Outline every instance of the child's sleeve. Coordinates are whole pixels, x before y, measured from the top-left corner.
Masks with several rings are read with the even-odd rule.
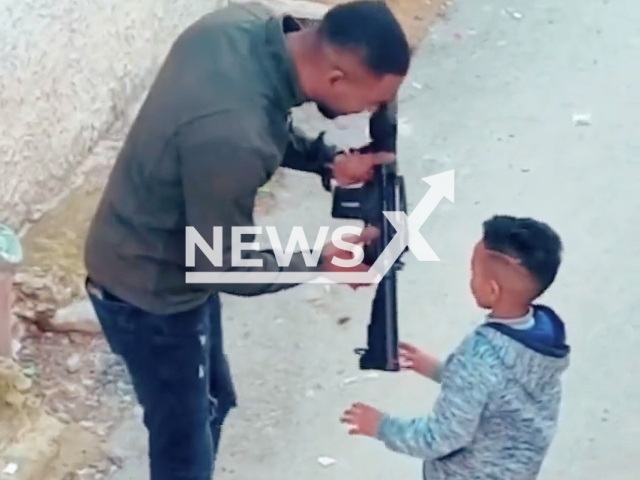
[[[473,333],[449,359],[443,370],[440,396],[437,399],[431,414],[427,418],[404,419],[386,415],[382,419],[377,436],[390,450],[426,460],[430,460],[450,454],[468,445],[474,437],[480,418],[489,396],[497,380],[495,365],[496,357],[492,347],[485,338]]]

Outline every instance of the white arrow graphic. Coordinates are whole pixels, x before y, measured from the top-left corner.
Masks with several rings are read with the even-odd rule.
[[[397,233],[371,268],[383,277],[407,246],[412,251],[419,261],[439,261],[438,257],[424,237],[420,234],[419,230],[433,212],[442,199],[446,198],[454,203],[454,170],[453,170],[423,178],[431,187],[408,217],[404,212],[383,212],[386,217],[398,233]]]

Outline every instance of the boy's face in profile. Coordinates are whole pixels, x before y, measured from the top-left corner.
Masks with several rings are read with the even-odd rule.
[[[471,261],[471,276],[470,287],[477,304],[481,309],[505,311],[520,310],[522,306],[528,305],[531,299],[535,297],[537,285],[528,272],[514,259],[503,254],[487,249],[482,240],[477,242],[474,248]]]
[[[471,276],[470,287],[473,295],[478,306],[483,309],[492,309],[498,299],[499,293],[499,288],[496,282],[491,278],[488,257],[482,241],[478,241],[473,250],[471,262]]]

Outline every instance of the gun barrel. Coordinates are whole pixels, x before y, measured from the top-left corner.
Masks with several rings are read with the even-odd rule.
[[[398,211],[406,213],[406,201],[403,177],[398,174],[397,164],[393,163],[377,166],[373,180],[358,188],[352,189],[336,187],[333,191],[332,217],[342,219],[358,219],[364,221],[365,225],[372,225],[380,230],[380,237],[365,249],[365,263],[373,265],[397,235],[406,232],[397,232],[384,213]],[[370,321],[367,332],[367,348],[356,349],[356,353],[360,355],[360,370],[399,371],[397,304],[397,272],[402,266],[400,259],[406,248],[390,267],[377,287],[372,306]],[[385,152],[396,153],[397,129],[397,103],[393,102],[371,116],[369,128],[371,142],[360,152]]]
[[[400,370],[398,346],[397,270],[403,265],[398,259],[385,275],[378,286],[372,304],[371,317],[367,333],[367,348],[356,350],[360,355],[360,369],[366,370],[396,371]],[[380,255],[398,233],[382,212],[406,211],[406,202],[403,178],[397,174],[396,164],[378,166],[373,182],[378,186],[375,224],[380,230],[380,238],[375,247],[375,259]],[[372,140],[367,149],[374,152],[382,151],[396,153],[397,131],[397,103],[394,102],[372,116],[370,123],[370,135]]]
[[[359,368],[363,370],[399,371],[397,311],[397,289],[395,269],[391,269],[378,285],[372,305],[371,319],[367,329],[367,349],[355,349],[360,356]]]

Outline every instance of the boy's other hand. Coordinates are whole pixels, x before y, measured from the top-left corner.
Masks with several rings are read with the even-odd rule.
[[[399,353],[401,369],[415,371],[415,372],[428,378],[434,378],[438,371],[440,364],[438,359],[426,353],[414,346],[406,342],[399,342]]]
[[[348,433],[351,435],[362,435],[372,437],[376,437],[383,415],[380,411],[370,406],[360,403],[356,403],[344,412],[341,422],[345,424],[352,425]]]

